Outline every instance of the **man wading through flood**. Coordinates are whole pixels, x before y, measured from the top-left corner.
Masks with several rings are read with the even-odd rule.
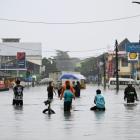
[[[134,103],[136,99],[137,102],[138,100],[137,94],[135,89],[132,85],[132,83],[129,83],[127,87],[125,88],[124,93],[124,100],[127,100],[127,103]]]
[[[20,80],[18,80],[16,81],[16,85],[13,89],[14,93],[13,103],[11,104],[16,105],[23,106],[23,91],[24,87],[21,85],[20,84]]]
[[[61,101],[64,96],[64,111],[70,111],[72,103],[72,98],[76,99],[75,98],[75,92],[74,88],[70,85],[70,81],[66,81],[64,86],[62,87],[62,91],[60,97],[60,99]]]

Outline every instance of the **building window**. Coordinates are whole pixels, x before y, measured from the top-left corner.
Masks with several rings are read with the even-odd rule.
[[[128,59],[127,58],[123,58],[121,59],[122,63],[122,67],[128,67]]]

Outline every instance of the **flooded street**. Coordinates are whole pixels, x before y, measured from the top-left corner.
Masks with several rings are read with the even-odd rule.
[[[92,139],[99,140],[105,139],[116,140],[140,140],[140,103],[135,106],[125,106],[123,100],[123,91],[121,91],[117,94],[115,91],[109,90],[103,91],[106,102],[106,112],[96,112],[90,111],[90,107],[93,106],[93,102],[97,87],[89,85],[86,89],[81,91],[81,97],[76,99],[73,103],[73,108],[70,114],[65,114],[63,110],[63,101],[54,96],[54,99],[51,105],[52,109],[57,113],[50,115],[42,113],[43,109],[47,107],[43,103],[47,98],[47,94],[45,86],[30,88],[29,89],[25,88],[24,93],[24,103],[23,108],[16,108],[11,105],[13,96],[12,90],[4,92],[0,92],[0,131],[1,135],[0,136],[0,140],[41,140],[45,139],[52,140],[70,140],[74,139],[85,140],[94,140]],[[140,92],[137,90],[138,97],[140,98]]]

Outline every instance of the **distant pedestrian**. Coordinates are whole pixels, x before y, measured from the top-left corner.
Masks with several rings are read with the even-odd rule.
[[[76,97],[80,97],[81,87],[80,83],[81,82],[77,81],[75,87],[75,95]]]
[[[74,81],[72,81],[72,85],[75,90],[76,82]]]
[[[23,91],[24,87],[21,85],[20,84],[20,80],[18,80],[17,79],[16,84],[13,89],[14,93],[13,103],[11,104],[15,105],[19,105],[22,106],[23,104]]]
[[[73,93],[72,93],[70,89],[70,85],[68,85],[67,84],[66,89],[64,92],[64,111],[70,111],[72,104],[72,99],[74,98],[75,100],[75,97]]]
[[[96,106],[90,108],[90,110],[94,110],[105,111],[105,100],[102,94],[101,95],[101,90],[99,89],[97,90],[96,91],[96,95],[94,99],[94,104],[95,102]]]
[[[62,92],[62,83],[59,83],[57,90],[58,94],[58,96],[59,98]]]
[[[137,94],[135,89],[132,85],[132,83],[129,83],[127,87],[125,88],[124,93],[124,100],[127,100],[127,103],[134,103],[136,99],[137,101],[138,99]]]
[[[49,84],[47,88],[48,95],[48,99],[53,99],[53,94],[55,93],[56,94],[55,90],[54,89],[53,82],[51,82],[53,81],[49,82]]]
[[[32,87],[36,86],[35,85],[35,78],[32,78]]]

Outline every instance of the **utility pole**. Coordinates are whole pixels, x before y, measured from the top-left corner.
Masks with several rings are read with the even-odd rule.
[[[100,65],[99,67],[100,63],[99,65],[99,60],[97,60],[98,73],[98,86],[100,86]]]
[[[103,63],[104,75],[104,91],[106,88],[106,57],[104,52],[103,57]]]
[[[116,90],[118,93],[119,89],[119,80],[118,67],[118,43],[116,39],[115,44],[115,53],[116,67],[116,72],[115,70],[116,76]]]

